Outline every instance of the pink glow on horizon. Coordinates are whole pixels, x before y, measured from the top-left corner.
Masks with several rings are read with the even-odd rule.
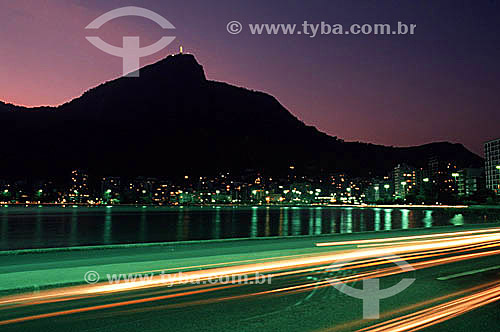
[[[145,7],[163,15],[176,26],[174,42],[159,53],[141,59],[141,66],[153,63],[170,54],[177,53],[181,44],[204,66],[207,78],[273,94],[291,112],[306,123],[327,133],[348,140],[400,146],[418,145],[436,141],[460,142],[477,153],[482,154],[482,143],[498,135],[498,111],[500,100],[496,93],[499,85],[495,70],[480,61],[488,55],[494,60],[493,42],[474,46],[478,41],[472,39],[466,59],[450,57],[463,47],[463,33],[451,34],[443,29],[438,36],[426,34],[425,22],[430,32],[439,23],[425,13],[414,18],[422,27],[421,34],[412,39],[396,40],[373,38],[316,38],[250,36],[246,34],[231,37],[224,29],[229,20],[238,19],[245,23],[263,22],[262,17],[278,22],[325,19],[323,8],[330,5],[317,2],[307,13],[292,6],[285,13],[266,1],[258,1],[251,5],[223,0],[215,4],[202,1],[185,2],[173,0],[168,3],[152,0],[67,1],[59,0],[19,0],[0,2],[1,39],[0,60],[0,101],[25,106],[59,105],[79,96],[87,90],[121,75],[121,59],[104,53],[90,44],[85,38],[90,33],[83,28],[91,21],[105,12],[121,6],[132,5]],[[140,35],[142,46],[157,42],[163,31],[148,19],[122,18],[106,23],[96,34],[113,45],[121,45],[122,36]],[[374,9],[360,9],[354,16],[350,2],[337,5],[334,11],[327,11],[332,20],[343,18],[360,20],[365,16],[369,17]],[[391,16],[381,7],[380,17],[409,17],[418,11],[410,5]],[[453,20],[454,16],[437,10],[436,15],[445,20]]]

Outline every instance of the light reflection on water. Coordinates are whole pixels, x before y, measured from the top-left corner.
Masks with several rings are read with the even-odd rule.
[[[450,223],[456,226],[459,226],[464,225],[464,218],[462,214],[456,214],[450,221]]]
[[[0,250],[13,249],[147,242],[163,242],[214,239],[278,236],[312,235],[338,233],[346,233],[427,227],[446,225],[459,225],[490,222],[500,222],[500,210],[488,210],[399,208],[305,207],[225,207],[203,208],[188,207],[180,208],[114,208],[109,209],[91,208],[0,208]]]
[[[392,228],[392,209],[385,209],[384,212],[384,229],[387,230],[391,230]]]
[[[381,210],[380,208],[376,208],[374,209],[375,215],[375,221],[374,219],[375,226],[374,230],[376,231],[380,231],[381,214]]]

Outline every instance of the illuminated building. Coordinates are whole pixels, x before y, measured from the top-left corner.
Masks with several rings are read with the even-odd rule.
[[[382,201],[387,202],[392,200],[394,195],[394,180],[388,176],[384,176],[386,177],[372,179],[370,185],[369,184],[364,192],[365,196],[365,202],[375,202]]]
[[[486,163],[485,161],[486,183],[486,187],[491,190],[492,190],[498,195],[500,195],[500,138],[498,139],[486,142],[484,146],[485,148],[485,155]]]
[[[71,179],[69,191],[68,196],[70,202],[79,203],[87,203],[90,197],[89,186],[89,177],[87,172],[82,170],[73,170],[71,174]]]
[[[126,184],[124,192],[125,201],[128,203],[137,204],[148,204],[152,203],[153,195],[153,189],[156,183],[157,183],[157,179],[153,178],[137,177]]]
[[[5,181],[1,180],[0,181],[0,202],[4,204],[10,202],[14,193],[12,188],[10,184]]]
[[[395,197],[401,199],[406,199],[408,193],[414,189],[416,185],[417,177],[417,170],[409,165],[403,164],[398,164],[394,169],[393,173]]]
[[[457,167],[454,163],[447,161],[443,161],[436,157],[434,157],[429,160],[429,177],[438,193],[457,194],[458,192],[457,184],[458,176],[458,171]]]
[[[170,198],[170,192],[169,187],[172,187],[166,182],[162,181],[155,184],[154,186],[152,199],[155,204],[163,205],[164,204],[168,203]]]
[[[104,177],[101,182],[101,190],[102,198],[103,202],[110,203],[118,203],[120,198],[121,186],[121,179],[118,177]]]
[[[484,168],[467,168],[457,172],[459,176],[458,176],[457,180],[458,190],[458,196],[469,196],[474,194],[480,189],[484,187]]]

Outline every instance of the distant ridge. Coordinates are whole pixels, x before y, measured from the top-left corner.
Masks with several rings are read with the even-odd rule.
[[[424,167],[432,155],[444,160],[455,160],[460,167],[481,166],[484,160],[460,144],[443,142],[403,148],[344,141],[325,134],[297,119],[272,96],[223,83],[207,80],[202,67],[191,54],[176,54],[143,68],[139,78],[122,77],[102,84],[89,90],[79,97],[58,107],[26,108],[0,102],[0,119],[3,141],[0,169],[0,176],[50,176],[63,174],[74,168],[87,168],[94,174],[138,175],[143,174],[158,176],[193,172],[210,173],[220,170],[237,171],[248,169],[283,172],[291,165],[305,172],[313,173],[342,171],[353,175],[384,174],[398,163],[405,162],[411,165]]]

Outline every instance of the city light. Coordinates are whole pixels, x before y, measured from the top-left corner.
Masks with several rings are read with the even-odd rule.
[[[398,166],[393,170],[400,169],[400,176],[392,177],[389,173],[383,177],[371,177],[351,178],[345,174],[320,177],[301,175],[292,179],[288,175],[284,177],[272,177],[266,174],[256,173],[249,177],[240,175],[220,174],[211,176],[195,174],[182,176],[177,180],[142,176],[130,179],[126,186],[122,185],[120,177],[108,177],[100,178],[100,185],[92,181],[86,170],[73,171],[70,183],[59,187],[51,182],[26,190],[32,194],[23,194],[23,189],[15,187],[14,183],[4,182],[0,192],[5,202],[9,197],[9,203],[18,204],[56,204],[77,203],[81,206],[99,205],[103,203],[117,205],[125,204],[170,205],[241,204],[285,205],[290,204],[313,204],[330,205],[337,202],[343,205],[354,205],[378,203],[382,200],[387,204],[394,203],[404,195],[403,199],[408,203],[422,205],[426,202],[435,202],[435,192],[449,192],[456,203],[464,204],[466,196],[478,190],[477,186],[468,185],[466,181],[460,192],[453,185],[462,175],[467,180],[470,171],[482,176],[477,169],[468,169],[463,173],[448,163],[447,170],[443,169],[434,174],[432,169],[416,169],[407,165],[402,168]],[[433,182],[433,192],[424,189],[429,182]],[[492,168],[500,170],[500,164]],[[451,202],[441,201],[446,205]],[[493,191],[498,187],[494,184]],[[496,161],[490,165],[497,165]]]

